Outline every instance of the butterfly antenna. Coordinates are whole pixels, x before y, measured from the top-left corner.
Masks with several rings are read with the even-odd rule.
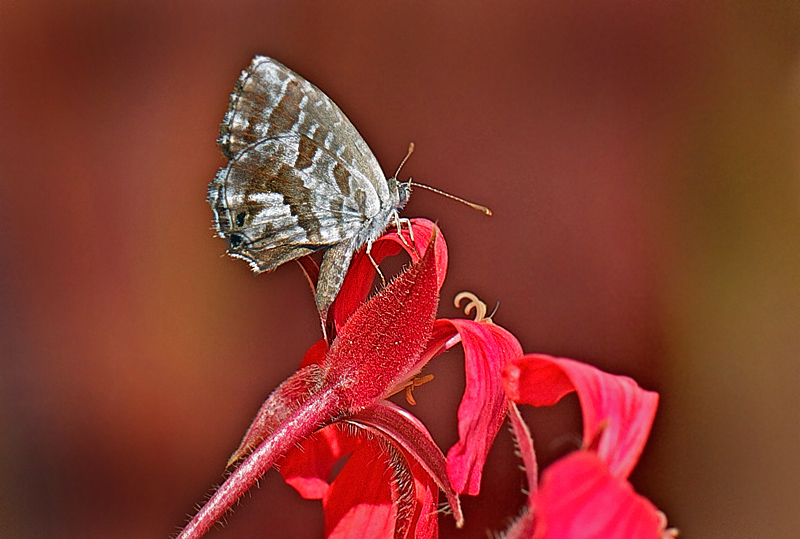
[[[471,202],[451,194],[432,187],[409,180],[409,184],[415,187],[420,187],[464,204],[483,213],[488,216],[492,216],[492,211],[488,207]]]
[[[429,186],[415,182],[410,179],[408,181],[409,185],[423,188],[464,204],[483,213],[488,216],[492,216],[492,212],[488,207],[467,201],[459,197]],[[400,171],[408,159],[414,151],[415,147],[414,143],[410,141],[407,153],[401,162],[394,176],[396,180]]]
[[[404,165],[405,163],[414,151],[415,147],[414,143],[410,141],[409,145],[408,150],[406,155],[401,162],[394,176],[396,180],[398,176],[400,171]]]

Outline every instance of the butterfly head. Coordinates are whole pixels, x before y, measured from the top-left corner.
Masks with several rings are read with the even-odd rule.
[[[398,199],[396,209],[399,210],[405,206],[409,199],[411,192],[411,182],[410,178],[407,182],[401,182],[394,178],[390,178],[387,180],[391,191],[396,191]]]

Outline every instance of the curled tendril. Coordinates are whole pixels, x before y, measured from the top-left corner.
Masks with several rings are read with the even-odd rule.
[[[473,293],[464,291],[456,295],[454,299],[454,303],[455,307],[461,309],[462,300],[467,299],[468,303],[463,308],[465,315],[469,316],[472,311],[475,310],[475,316],[474,321],[492,323],[492,317],[494,312],[488,316],[486,316],[487,310],[487,305],[482,301]]]

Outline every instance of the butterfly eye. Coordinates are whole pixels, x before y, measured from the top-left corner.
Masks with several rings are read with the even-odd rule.
[[[235,220],[237,226],[239,227],[243,227],[245,223],[246,214],[245,212],[241,212],[236,215]]]
[[[244,243],[244,239],[242,235],[237,233],[234,233],[229,236],[230,246],[231,249],[237,249]],[[238,222],[238,216],[237,219]]]

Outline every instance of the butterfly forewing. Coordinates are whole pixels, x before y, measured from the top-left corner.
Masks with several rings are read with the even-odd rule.
[[[343,166],[350,172],[357,171],[372,183],[377,191],[387,181],[373,153],[351,122],[331,99],[315,86],[276,61],[265,57],[256,57],[237,83],[236,91],[231,97],[230,107],[221,126],[219,144],[229,158],[245,148],[260,140],[289,137],[297,140],[302,136],[312,140],[317,147],[326,149],[338,157]],[[313,150],[305,155],[313,160]]]

